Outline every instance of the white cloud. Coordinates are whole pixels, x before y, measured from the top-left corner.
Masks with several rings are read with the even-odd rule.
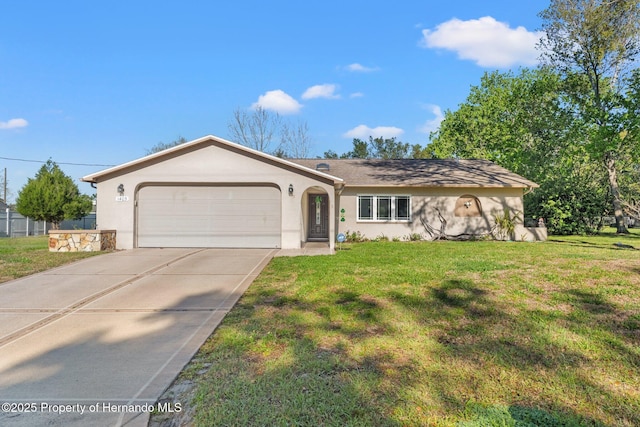
[[[347,66],[346,67],[347,70],[353,72],[360,72],[364,73],[377,71],[380,69],[377,67],[367,67],[362,65],[358,63],[354,63]]]
[[[274,90],[268,91],[263,95],[260,95],[257,102],[252,104],[251,108],[263,107],[266,110],[274,111],[280,114],[295,114],[299,112],[303,106],[303,105],[282,90]]]
[[[0,130],[5,129],[11,129],[22,128],[28,126],[28,121],[24,119],[20,118],[14,118],[16,119],[11,119],[6,122],[4,122],[0,121]]]
[[[498,21],[492,17],[487,16],[479,19],[464,21],[455,18],[440,24],[433,30],[423,29],[423,38],[420,43],[420,47],[445,49],[456,52],[460,59],[471,60],[481,67],[493,67],[506,68],[517,64],[524,65],[533,65],[537,64],[540,52],[536,49],[536,45],[542,36],[543,32],[532,32],[521,26],[514,29],[506,23]]]
[[[360,92],[356,92],[349,95],[350,98],[357,98],[364,97],[364,93]]]
[[[375,138],[379,137],[388,138],[398,137],[404,133],[404,130],[396,127],[390,127],[380,126],[373,128],[371,128],[365,125],[359,125],[343,134],[343,137],[348,138],[357,138],[362,139],[371,136]]]
[[[339,99],[340,95],[336,94],[335,91],[337,90],[338,86],[334,84],[324,84],[320,85],[315,85],[307,89],[302,95],[302,99],[326,98],[327,99]]]
[[[425,109],[429,110],[435,117],[432,119],[426,121],[419,129],[419,131],[428,134],[434,131],[438,130],[441,123],[444,119],[444,115],[440,106],[436,105],[428,104],[430,105],[425,105]]]

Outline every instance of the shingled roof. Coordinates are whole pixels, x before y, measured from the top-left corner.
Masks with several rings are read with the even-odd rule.
[[[487,187],[538,188],[537,184],[494,163],[486,160],[446,160],[424,159],[399,159],[395,160],[373,159],[294,159],[289,161],[309,168],[318,170],[344,180],[346,186],[360,186],[364,187],[387,186],[451,187]],[[329,166],[329,170],[318,167],[321,163]]]

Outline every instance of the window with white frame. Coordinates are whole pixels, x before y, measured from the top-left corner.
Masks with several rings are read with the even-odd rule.
[[[411,221],[411,196],[385,195],[358,195],[358,221]]]
[[[358,220],[374,220],[374,216],[373,212],[374,212],[373,202],[374,196],[358,196]]]

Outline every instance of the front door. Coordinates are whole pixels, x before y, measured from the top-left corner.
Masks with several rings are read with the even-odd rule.
[[[308,240],[312,241],[315,240],[325,241],[329,239],[328,228],[329,217],[328,214],[329,211],[328,206],[328,196],[325,194],[309,194],[309,221]]]

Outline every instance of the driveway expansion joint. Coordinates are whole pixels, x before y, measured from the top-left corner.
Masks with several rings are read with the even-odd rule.
[[[103,297],[129,285],[135,282],[175,263],[207,249],[199,249],[171,259],[169,262],[163,262],[160,264],[120,282],[108,288],[93,294],[78,301],[69,306],[59,309],[53,314],[31,324],[12,333],[0,338],[0,348],[50,324],[80,310],[83,307]]]
[[[181,371],[278,250],[265,250],[248,252],[203,248],[182,248],[167,252],[151,249],[92,258],[65,271],[58,269],[50,274],[39,273],[20,283],[0,295],[10,295],[0,313],[9,322],[1,330],[8,335],[0,338],[0,391],[3,401],[22,403],[24,396],[30,396],[30,401],[48,404],[87,404],[96,406],[101,402],[127,406],[169,401],[163,398],[163,392],[173,392],[171,385]],[[151,411],[115,411],[110,409],[105,413],[62,416],[25,414],[9,420],[10,415],[0,414],[0,423],[9,422],[25,426],[42,423],[80,427],[88,425],[148,425]],[[58,296],[59,288],[50,283],[62,283],[63,292]],[[119,274],[100,274],[109,271],[119,271]],[[194,274],[211,277],[193,278]],[[11,327],[12,319],[18,320]]]

